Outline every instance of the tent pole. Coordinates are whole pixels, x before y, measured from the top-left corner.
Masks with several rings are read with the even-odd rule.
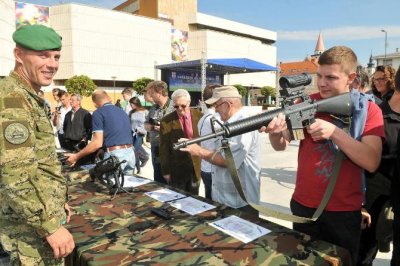
[[[205,50],[202,50],[201,65],[201,99],[202,103],[204,101],[203,96],[204,90],[206,86],[206,70],[207,64],[206,54]]]

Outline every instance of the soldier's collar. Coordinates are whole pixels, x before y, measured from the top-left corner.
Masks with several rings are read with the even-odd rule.
[[[21,76],[18,72],[14,71],[13,70],[10,74],[10,76],[14,78],[22,85],[23,85],[23,88],[33,95],[37,95],[37,93],[36,92],[28,82],[28,81]]]

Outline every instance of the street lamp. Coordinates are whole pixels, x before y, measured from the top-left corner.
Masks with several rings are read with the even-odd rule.
[[[384,58],[386,62],[386,58],[387,52],[386,54],[387,48],[387,31],[383,29],[380,31],[385,33],[385,55]]]
[[[251,85],[250,83],[250,89],[248,97],[249,97],[249,106],[252,106],[252,97],[253,99],[252,95],[254,87],[254,86],[253,82]]]
[[[116,103],[115,94],[115,81],[117,77],[115,76],[111,76],[111,77],[113,80],[113,89],[114,99],[114,103]]]

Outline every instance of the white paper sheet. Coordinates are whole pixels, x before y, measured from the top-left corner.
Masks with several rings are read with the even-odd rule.
[[[172,206],[187,213],[191,215],[195,215],[211,209],[215,208],[215,206],[209,204],[196,199],[191,197],[187,197],[177,200],[175,200],[169,203]]]
[[[175,200],[185,197],[187,196],[169,189],[164,188],[162,189],[161,189],[145,193],[146,195],[155,199],[159,201],[164,202]]]
[[[62,148],[56,148],[56,153],[65,153],[70,152]]]
[[[245,243],[248,243],[272,231],[236,216],[232,215],[223,219],[209,223],[213,227],[220,230],[229,235]]]
[[[132,187],[136,187],[152,182],[151,180],[138,177],[132,176],[124,176],[124,186],[125,188]]]

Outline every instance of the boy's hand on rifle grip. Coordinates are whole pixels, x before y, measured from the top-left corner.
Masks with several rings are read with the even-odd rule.
[[[310,135],[312,137],[313,141],[317,141],[321,140],[330,139],[334,132],[336,128],[337,127],[333,124],[324,120],[319,119],[315,119],[315,122],[311,124],[307,127],[307,131]]]

